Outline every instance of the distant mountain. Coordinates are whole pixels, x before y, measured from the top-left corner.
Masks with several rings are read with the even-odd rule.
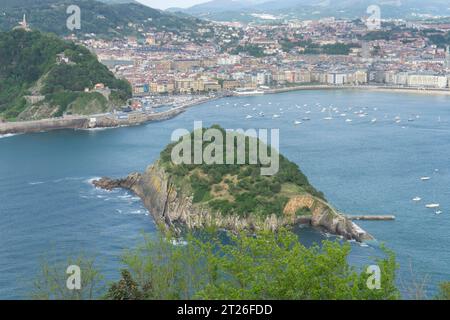
[[[255,1],[249,0],[214,0],[196,5],[195,5],[187,9],[175,8],[170,8],[166,10],[171,11],[183,11],[191,13],[197,13],[218,12],[222,12],[230,9],[231,8],[234,10],[240,10],[245,8],[249,8],[263,2],[268,0]]]
[[[38,31],[27,32],[22,30],[16,30],[8,32],[0,32],[0,118],[7,120],[25,120],[45,118],[60,116],[65,112],[75,114],[90,114],[104,112],[116,106],[123,105],[131,95],[131,86],[127,81],[118,79],[86,48],[61,39],[51,34],[44,34]],[[85,88],[93,89],[95,85],[101,83],[108,87],[111,91],[85,92]]]
[[[140,2],[133,0],[99,0],[97,1],[103,2],[109,4],[121,4],[134,3],[136,4]]]
[[[361,17],[367,15],[367,8],[372,5],[379,5],[382,17],[389,18],[396,18],[415,17],[420,14],[439,15],[450,16],[450,2],[447,0],[429,0],[425,1],[419,0],[280,0],[258,0],[254,1],[250,0],[238,1],[228,0],[215,0],[202,4],[196,5],[190,8],[177,10],[200,17],[216,20],[241,20],[258,19],[257,14],[263,13],[278,16],[282,19],[289,18],[311,19],[332,16],[346,18],[352,18]]]
[[[138,29],[143,26],[152,27],[161,31],[165,30],[177,32],[181,30],[186,31],[195,31],[202,22],[198,19],[186,16],[182,17],[145,6],[134,1],[118,0],[103,0],[103,2],[91,0],[1,0],[0,17],[0,31],[8,31],[15,27],[25,14],[31,28],[46,32],[52,32],[58,35],[67,35],[74,33],[81,35],[93,33],[102,36],[120,36],[136,34]],[[69,16],[66,12],[68,5],[78,5],[81,10],[81,29],[71,31],[66,26],[66,21]]]

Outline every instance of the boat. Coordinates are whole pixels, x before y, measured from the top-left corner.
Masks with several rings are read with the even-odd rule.
[[[281,116],[277,114],[275,114],[274,113],[273,118],[278,118]]]
[[[376,123],[377,121],[377,119],[375,118],[371,120],[371,123]]]
[[[264,91],[258,90],[237,90],[233,93],[239,96],[245,96],[260,95],[264,95]]]
[[[422,200],[420,197],[416,197],[412,199],[413,201],[418,202]]]
[[[303,121],[310,121],[311,119],[307,117],[302,118]]]
[[[333,120],[333,117],[326,117],[324,118],[322,119],[324,120]]]
[[[346,119],[345,121],[348,123],[352,122],[354,120],[350,119]]]
[[[431,177],[425,176],[426,177],[421,177],[422,182],[423,181],[427,181],[431,179]]]
[[[439,210],[434,213],[437,215],[443,214],[442,213],[442,211]]]
[[[439,208],[440,206],[440,204],[434,203],[430,204],[428,204],[427,203],[426,208],[432,209]]]
[[[253,116],[249,115],[247,115],[246,118],[247,119],[253,118]]]
[[[299,121],[295,120],[297,121],[294,121],[294,124],[297,125],[301,124],[303,122]]]

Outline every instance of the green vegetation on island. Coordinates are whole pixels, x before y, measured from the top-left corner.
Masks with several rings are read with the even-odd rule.
[[[223,144],[223,164],[192,164],[174,164],[171,160],[172,151],[176,143],[169,144],[161,153],[161,164],[171,176],[171,181],[185,194],[193,194],[193,203],[205,204],[211,208],[220,212],[224,215],[236,215],[245,218],[251,215],[263,218],[271,215],[282,216],[285,207],[292,195],[309,194],[324,200],[323,194],[315,189],[309,182],[307,178],[300,170],[298,166],[279,154],[279,171],[273,176],[262,176],[260,168],[264,166],[259,158],[257,164],[249,164],[249,151],[250,141],[256,139],[246,136],[245,141],[245,164],[238,164],[237,158],[239,151],[235,143],[234,147],[234,164],[226,164],[226,143]],[[261,141],[257,139],[259,148],[267,147],[269,155],[275,151],[269,147],[261,145]],[[216,125],[211,127],[220,130],[224,138],[227,131]],[[207,142],[203,141],[202,146],[203,151],[214,142]],[[191,133],[191,145],[194,146],[194,133]]]
[[[53,35],[41,33],[37,31],[28,32],[21,30],[15,30],[10,32],[0,33],[0,117],[6,120],[24,120],[46,118],[61,116],[65,113],[70,114],[90,114],[104,112],[116,106],[123,105],[131,95],[131,86],[127,81],[117,79],[88,49],[70,42],[62,40]],[[94,91],[96,85],[100,86]],[[84,91],[89,88],[89,92]]]

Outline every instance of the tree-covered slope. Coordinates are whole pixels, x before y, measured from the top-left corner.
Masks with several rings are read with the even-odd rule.
[[[260,141],[249,137],[245,137],[245,164],[237,164],[237,156],[239,151],[236,145],[234,146],[235,164],[226,164],[226,144],[222,145],[223,149],[223,164],[174,164],[171,159],[173,149],[177,143],[170,144],[161,152],[160,163],[171,176],[171,181],[175,184],[186,194],[193,194],[193,203],[204,204],[226,215],[237,215],[244,218],[254,214],[264,219],[273,214],[282,217],[285,206],[293,195],[310,194],[320,199],[324,198],[323,194],[315,189],[309,182],[306,176],[302,173],[297,165],[279,154],[279,169],[276,174],[269,176],[261,176],[261,168],[266,166],[259,161],[255,164],[249,164],[249,148],[252,141],[257,141],[260,149],[266,147],[269,154],[276,151],[264,145]],[[203,141],[202,148],[204,152],[212,143]],[[220,131],[225,138],[226,131],[218,126],[211,127]],[[191,145],[194,146],[194,132],[191,136],[192,141]]]
[[[164,30],[177,32],[182,31],[195,32],[202,23],[199,19],[187,17],[181,17],[154,9],[138,3],[107,3],[91,0],[2,0],[0,11],[0,30],[5,31],[10,30],[22,20],[24,14],[26,14],[28,22],[31,28],[46,32],[52,32],[58,35],[68,35],[74,33],[78,35],[93,34],[108,37],[137,34],[139,29],[153,28],[160,31]],[[66,26],[66,21],[69,16],[66,12],[69,5],[76,5],[80,7],[81,13],[81,29],[71,31]]]
[[[131,88],[128,82],[116,79],[106,66],[102,65],[88,49],[70,42],[64,41],[54,36],[41,33],[37,31],[27,32],[20,30],[15,30],[10,32],[0,33],[0,116],[6,120],[23,119],[32,119],[46,117],[59,116],[68,111],[74,102],[85,100],[96,106],[93,110],[84,110],[84,113],[94,113],[105,110],[114,104],[122,103],[131,96]],[[97,83],[102,83],[112,90],[109,99],[98,93],[85,93],[83,89],[88,88],[92,89]]]

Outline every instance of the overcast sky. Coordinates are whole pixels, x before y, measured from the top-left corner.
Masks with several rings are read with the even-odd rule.
[[[161,9],[166,9],[172,7],[179,7],[186,8],[196,4],[209,1],[210,0],[136,0],[151,7]]]

